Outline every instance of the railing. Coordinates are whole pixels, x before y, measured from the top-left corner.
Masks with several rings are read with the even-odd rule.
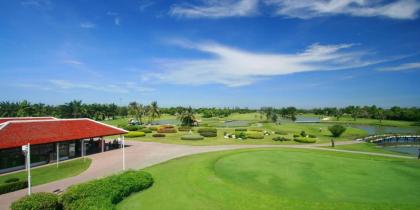
[[[420,135],[405,135],[389,134],[386,134],[382,135],[375,135],[362,138],[358,139],[355,140],[359,141],[363,141],[367,142],[380,144],[389,143],[420,143]]]

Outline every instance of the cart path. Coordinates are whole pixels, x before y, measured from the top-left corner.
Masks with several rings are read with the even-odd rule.
[[[176,158],[189,155],[207,152],[237,149],[252,148],[301,148],[333,151],[351,153],[372,155],[397,158],[405,158],[414,159],[415,157],[368,152],[354,151],[324,148],[319,146],[329,146],[329,143],[319,144],[274,145],[228,145],[206,146],[193,146],[187,145],[165,144],[152,142],[130,141],[126,141],[127,146],[125,152],[127,169],[141,169]],[[58,189],[63,190],[72,185],[113,174],[122,170],[122,150],[114,150],[87,156],[92,160],[91,166],[87,170],[76,176],[48,183],[32,187],[32,192],[52,192]],[[11,203],[21,197],[27,194],[27,188],[22,190],[0,195],[0,210],[8,209]],[[355,144],[360,142],[354,141],[342,141],[335,144],[340,145]]]

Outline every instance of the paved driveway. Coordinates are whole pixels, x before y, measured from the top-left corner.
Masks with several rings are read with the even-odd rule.
[[[296,148],[319,149],[326,149],[314,146],[321,146],[329,144],[295,145],[231,145],[209,146],[193,146],[155,143],[151,142],[127,141],[126,156],[126,167],[132,169],[140,169],[175,158],[188,155],[206,152],[236,149],[247,148],[280,147]],[[112,174],[122,170],[122,150],[115,150],[87,156],[92,159],[92,163],[89,168],[78,176],[72,177],[41,185],[36,186],[32,188],[33,192],[52,192],[58,189],[64,190],[68,187],[75,184],[84,182]],[[27,194],[27,189],[17,191],[1,195],[0,196],[0,209],[8,209],[11,203],[15,200]],[[406,156],[390,155],[374,153],[360,152],[355,152],[357,153],[407,158]],[[349,141],[345,142],[337,142],[336,145],[351,144],[358,143],[353,141]],[[338,151],[349,152],[342,150],[334,150]]]

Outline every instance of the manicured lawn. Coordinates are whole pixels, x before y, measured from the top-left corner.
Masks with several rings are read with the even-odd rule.
[[[408,154],[390,151],[384,149],[375,145],[376,144],[370,143],[357,143],[359,144],[342,145],[338,145],[334,147],[334,149],[338,149],[355,151],[372,152],[389,154],[402,155],[410,156]],[[332,148],[330,147],[323,147],[326,148]]]
[[[78,175],[90,167],[91,161],[88,157],[86,160],[80,159],[72,160],[60,163],[57,169],[55,164],[47,166],[35,168],[31,169],[32,183],[33,186],[42,184],[62,179]],[[26,170],[21,172],[0,176],[0,184],[3,184],[7,179],[14,178],[19,178],[19,180],[27,180],[27,174]]]
[[[290,149],[249,149],[245,150],[226,151],[202,154],[177,159],[145,169],[152,173],[155,183],[150,189],[130,196],[117,205],[118,209],[180,209],[184,210],[193,209],[323,209],[420,209],[420,162],[413,160],[407,160],[352,154],[345,154],[336,152]]]

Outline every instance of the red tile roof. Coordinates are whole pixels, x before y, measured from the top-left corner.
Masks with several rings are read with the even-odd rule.
[[[57,119],[40,120],[13,120],[0,124],[0,149],[19,147],[28,143],[33,144],[39,144],[57,142],[90,138],[115,135],[127,133],[125,130],[108,125],[89,119]]]
[[[11,117],[9,118],[0,118],[0,124],[6,122],[10,121],[25,120],[52,120],[57,118],[53,117]]]

